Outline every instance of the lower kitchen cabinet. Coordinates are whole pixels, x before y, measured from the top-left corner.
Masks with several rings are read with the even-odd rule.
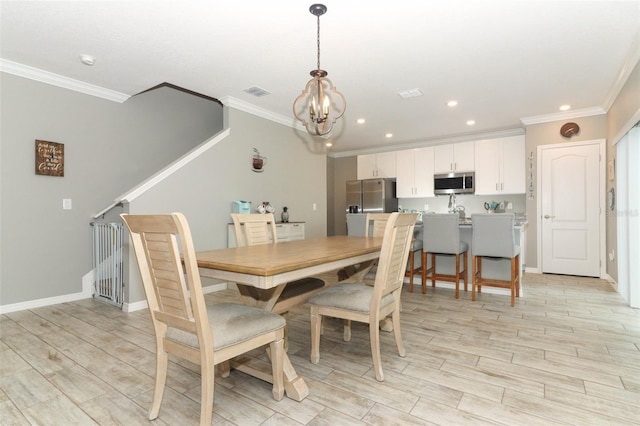
[[[421,198],[434,196],[434,183],[433,179],[434,171],[434,147],[421,148],[398,151],[396,153],[396,194],[398,198]]]

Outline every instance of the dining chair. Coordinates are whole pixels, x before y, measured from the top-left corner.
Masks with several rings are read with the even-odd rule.
[[[520,279],[519,263],[520,248],[515,241],[515,215],[511,213],[495,213],[491,214],[472,214],[472,301],[476,300],[476,291],[480,292],[483,285],[505,288],[509,288],[511,296],[511,306],[515,306],[515,297],[519,297]],[[510,259],[510,278],[485,276],[482,262],[483,258],[493,260]]]
[[[369,324],[370,344],[376,379],[383,382],[384,378],[381,363],[379,321],[391,315],[395,340],[399,355],[404,358],[405,352],[402,340],[400,325],[400,300],[406,265],[410,250],[417,214],[408,214],[392,213],[386,224],[374,285],[370,287],[359,282],[343,282],[323,290],[309,299],[311,323],[311,363],[319,364],[320,355],[319,350],[322,321],[323,316],[332,317]]]
[[[468,275],[467,270],[469,245],[460,239],[459,218],[459,214],[427,214],[423,216],[423,239],[422,264],[427,266],[427,256],[430,255],[431,267],[422,269],[422,294],[426,293],[426,281],[430,279],[434,288],[437,280],[455,283],[455,298],[459,298],[459,282],[462,277],[464,284],[464,290],[467,291],[468,287]],[[455,258],[455,274],[448,274],[437,271],[436,262],[438,255],[447,255]],[[461,254],[462,256],[462,265],[461,264]]]
[[[200,425],[211,425],[214,395],[215,367],[221,363],[226,369],[229,359],[269,344],[273,385],[272,394],[277,401],[284,397],[283,363],[284,359],[284,331],[285,321],[281,316],[257,308],[228,303],[206,305],[204,297],[191,234],[186,218],[180,213],[158,215],[121,215],[130,232],[156,338],[156,377],[152,403],[149,412],[149,421],[158,418],[166,382],[169,354],[179,357],[199,365],[201,370],[201,402]]]
[[[365,237],[383,237],[387,220],[389,219],[391,213],[368,213],[366,218]],[[416,270],[415,263],[415,253],[422,251],[422,241],[418,241],[412,238],[412,243],[409,255],[405,277],[409,277],[409,291],[412,292],[413,288],[413,278],[415,274],[421,272],[421,266]]]
[[[303,304],[314,294],[322,289],[326,285],[323,280],[313,277],[309,277],[287,283],[284,287],[276,287],[272,289],[264,290],[249,286],[237,286],[243,297],[247,296],[260,301],[270,300],[271,305],[264,307],[274,313],[285,314],[294,307]],[[277,244],[277,232],[274,215],[270,213],[266,214],[247,214],[231,213],[238,246],[249,246],[263,244]],[[282,291],[278,296],[273,294],[277,291]]]

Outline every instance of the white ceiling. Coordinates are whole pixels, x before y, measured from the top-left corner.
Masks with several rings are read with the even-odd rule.
[[[640,0],[626,1],[500,1],[326,0],[328,11],[321,19],[321,66],[347,101],[347,112],[333,131],[333,152],[376,150],[391,144],[398,147],[473,134],[495,133],[523,127],[522,119],[557,114],[560,104],[571,104],[574,117],[606,111],[639,56]],[[312,1],[289,0],[259,1],[1,1],[0,59],[29,66],[132,96],[165,81],[222,100],[230,98],[248,103],[293,122],[292,103],[304,87],[316,65],[316,18],[307,11]],[[403,99],[396,93],[418,87],[425,94],[420,97]],[[258,98],[243,92],[254,85],[272,93]],[[93,68],[81,64],[79,55],[88,53],[97,59]],[[451,98],[460,102],[456,108],[446,107]],[[464,123],[471,118],[477,122],[472,128]],[[360,117],[367,119],[364,125],[355,124]],[[386,132],[394,133],[391,139],[384,138]]]

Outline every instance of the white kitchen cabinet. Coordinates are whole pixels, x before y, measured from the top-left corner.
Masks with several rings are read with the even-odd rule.
[[[434,171],[434,151],[433,147],[426,147],[414,149],[398,151],[396,153],[396,168],[397,172],[396,181],[396,193],[398,198],[413,198],[434,197],[434,183],[433,179]]]
[[[474,164],[475,160],[474,153],[474,141],[442,145],[438,145],[434,147],[434,173],[437,174],[455,172],[465,172],[474,171]]]
[[[305,222],[290,222],[288,223],[276,223],[276,234],[278,243],[282,242],[305,239]],[[237,243],[234,225],[232,224],[228,224],[228,247],[236,247]]]
[[[381,153],[362,155],[357,155],[357,178],[360,179],[385,178],[396,178],[396,152],[384,152],[386,153]]]
[[[512,194],[525,194],[525,139],[524,135],[477,141],[475,141],[475,195]]]

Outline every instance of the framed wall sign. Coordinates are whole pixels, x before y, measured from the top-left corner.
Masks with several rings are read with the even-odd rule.
[[[64,145],[65,144],[41,140],[35,140],[35,171],[36,175],[46,175],[64,177]]]

